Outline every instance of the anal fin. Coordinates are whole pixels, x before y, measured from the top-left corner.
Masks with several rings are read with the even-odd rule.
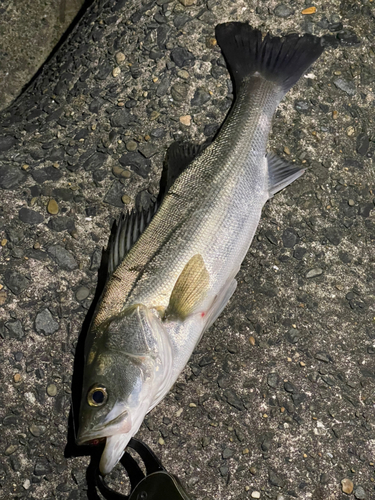
[[[283,189],[290,184],[304,173],[305,169],[294,165],[272,154],[267,154],[266,158],[268,167],[268,171],[269,191],[270,198],[279,191]]]

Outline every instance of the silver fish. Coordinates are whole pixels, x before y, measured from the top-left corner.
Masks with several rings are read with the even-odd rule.
[[[216,26],[216,36],[234,79],[236,94],[235,102],[216,139],[190,162],[168,190],[160,207],[148,225],[145,216],[136,216],[121,223],[112,251],[111,266],[114,270],[107,283],[94,315],[86,341],[84,376],[78,445],[106,437],[106,445],[99,464],[102,475],[109,473],[121,457],[129,440],[138,430],[145,416],[168,392],[185,366],[202,335],[218,317],[236,289],[235,277],[250,245],[259,222],[262,208],[268,199],[299,177],[303,170],[265,153],[272,117],[281,99],[323,51],[319,37],[290,35],[283,39],[267,35],[263,41],[260,32],[243,23],[228,23]],[[142,233],[131,249],[126,248]]]

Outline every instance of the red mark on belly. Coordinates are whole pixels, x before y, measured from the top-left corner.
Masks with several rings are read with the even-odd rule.
[[[201,315],[202,319],[206,314],[205,312],[202,312]]]

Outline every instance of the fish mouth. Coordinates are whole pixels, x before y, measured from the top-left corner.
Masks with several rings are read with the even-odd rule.
[[[131,428],[131,423],[129,419],[127,419],[129,411],[125,410],[116,417],[109,421],[104,424],[95,426],[92,428],[87,430],[82,427],[79,429],[78,434],[76,441],[77,445],[87,445],[98,444],[102,442],[106,439],[119,434],[128,433]]]
[[[129,442],[132,437],[134,433],[133,432],[129,432],[125,434],[115,435],[111,436],[106,439],[106,444],[101,457],[99,465],[99,470],[101,475],[104,476],[110,473],[112,470],[121,459]]]

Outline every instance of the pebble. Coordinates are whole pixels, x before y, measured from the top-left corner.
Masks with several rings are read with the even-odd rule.
[[[6,303],[7,297],[7,293],[4,291],[0,291],[0,306],[4,305]]]
[[[59,328],[59,322],[55,321],[49,309],[44,309],[37,314],[35,320],[35,329],[39,334],[43,334],[47,336],[52,334],[56,332]]]
[[[18,295],[24,291],[30,284],[30,281],[24,276],[16,271],[6,271],[4,274],[4,282],[9,289],[16,295]]]
[[[56,385],[52,383],[53,384],[49,384],[46,389],[47,395],[51,397],[55,397],[57,393],[57,387]]]
[[[47,248],[47,252],[51,255],[62,268],[71,271],[78,267],[78,263],[70,252],[63,247],[59,245],[52,245]]]
[[[30,433],[35,437],[39,437],[43,435],[46,431],[47,430],[45,426],[32,424],[29,428]]]
[[[35,211],[25,207],[24,207],[20,209],[19,214],[19,219],[23,222],[29,224],[39,224],[44,221],[44,216],[41,214]]]
[[[180,3],[184,6],[191,6],[195,4],[196,4],[197,0],[179,0]]]
[[[0,188],[5,189],[12,189],[16,187],[20,184],[25,180],[26,176],[25,172],[17,169],[13,166],[4,165],[0,165]],[[0,138],[0,152],[1,150],[1,136]]]
[[[5,238],[1,240],[0,244],[2,247],[6,246],[8,240]]]
[[[346,132],[347,136],[351,137],[352,136],[355,134],[355,128],[353,126],[349,126],[348,128],[347,126]]]
[[[190,75],[189,75],[188,71],[182,69],[177,72],[177,74],[180,78],[185,79],[185,80],[189,78]]]
[[[161,436],[158,441],[158,442],[160,445],[164,445],[165,443],[165,441]]]
[[[121,201],[125,204],[129,204],[131,203],[131,199],[128,195],[124,195],[121,197]]]
[[[1,136],[0,139],[0,151],[2,151],[3,152],[8,150],[16,144],[17,142],[16,138],[12,136]]]
[[[87,287],[83,286],[82,286],[76,291],[75,296],[78,302],[85,300],[90,294],[90,290]]]
[[[284,485],[284,480],[279,476],[272,470],[270,468],[269,473],[269,479],[270,483],[274,486],[277,486],[282,488]]]
[[[54,217],[50,219],[48,223],[48,227],[54,231],[59,232],[65,231],[65,230],[69,231],[73,231],[75,222],[73,217],[59,216],[58,217]]]
[[[124,169],[122,167],[118,166],[114,166],[112,169],[112,173],[117,177],[121,177],[123,172],[124,172]]]
[[[14,382],[16,383],[20,383],[22,381],[22,377],[20,373],[16,373],[13,378]]]
[[[330,360],[328,355],[326,353],[322,352],[317,352],[315,355],[315,359],[316,359],[323,362],[328,363],[329,363]]]
[[[356,486],[356,487],[354,491],[354,495],[356,499],[360,500],[364,500],[366,499],[366,495],[365,491],[362,486]]]
[[[306,8],[300,12],[304,15],[308,15],[316,13],[316,9],[317,10],[315,6],[311,6],[311,7]]]
[[[191,105],[194,106],[201,106],[210,100],[211,97],[207,90],[201,87],[201,88],[196,89],[196,90],[193,97],[191,101]]]
[[[355,205],[355,201],[353,199],[349,199],[348,201],[348,205],[351,206],[351,207]]]
[[[252,475],[256,475],[257,471],[255,467],[254,468],[253,466],[249,468],[249,470]]]
[[[211,443],[211,438],[207,436],[206,436],[202,438],[202,446],[203,448],[207,446]]]
[[[39,458],[36,463],[34,469],[34,474],[37,476],[43,476],[52,472],[52,468],[47,459],[45,458]]]
[[[354,96],[356,93],[356,87],[354,82],[351,82],[346,80],[342,78],[338,78],[333,81],[333,82],[336,87],[350,95]]]
[[[279,381],[279,377],[277,373],[273,372],[272,372],[268,374],[267,379],[267,383],[270,387],[275,389],[278,387]]]
[[[13,454],[18,448],[18,444],[14,444],[7,447],[4,453],[7,456],[9,456]]]
[[[177,66],[181,68],[186,65],[191,63],[195,59],[193,54],[191,52],[184,48],[180,47],[177,47],[171,50],[171,59]]]
[[[222,477],[228,476],[227,475],[229,471],[229,467],[225,465],[226,466],[221,466],[219,470],[220,470],[220,474],[222,475]]]
[[[256,342],[255,338],[252,336],[250,336],[249,339],[250,344],[253,346],[255,346]]]
[[[284,248],[293,248],[296,244],[298,240],[298,237],[295,231],[291,228],[286,228],[283,232],[282,236],[282,240]]]
[[[28,490],[30,488],[31,484],[30,480],[28,479],[26,479],[23,484],[24,485],[22,485],[25,490]]]
[[[293,9],[292,9],[288,6],[284,4],[278,4],[274,10],[274,14],[278,17],[282,18],[286,18],[291,17],[294,13]]]
[[[350,47],[360,45],[361,41],[354,32],[350,31],[346,31],[344,32],[338,33],[337,37],[340,42],[341,45]]]
[[[291,393],[295,393],[296,391],[296,389],[293,384],[289,382],[285,382],[284,384],[284,388],[286,392]]]
[[[117,64],[119,64],[125,61],[126,58],[124,53],[120,52],[118,52],[115,57],[116,59]]]
[[[59,207],[57,202],[53,199],[50,199],[48,203],[47,208],[48,213],[52,215],[56,215],[59,211]]]
[[[191,115],[182,115],[184,116],[180,116],[180,123],[186,126],[190,126],[191,124]]]
[[[323,275],[323,270],[320,268],[313,268],[306,273],[305,277],[308,278],[313,278],[321,275],[322,273]]]
[[[365,156],[369,148],[370,143],[369,138],[365,133],[360,133],[357,138],[356,143],[356,152],[362,156]]]
[[[178,102],[182,102],[185,101],[188,95],[188,91],[189,89],[187,85],[183,83],[175,83],[171,88],[171,95],[174,101]]]
[[[138,146],[138,145],[135,141],[131,140],[132,141],[128,141],[125,145],[126,149],[130,152],[136,151]]]
[[[117,77],[120,75],[121,71],[122,70],[118,67],[115,67],[112,72],[112,76],[116,78]]]
[[[251,498],[258,499],[262,496],[261,495],[259,491],[253,491],[251,494]]]
[[[157,149],[156,146],[149,142],[141,144],[140,144],[138,148],[141,154],[147,159],[151,157],[157,153]]]
[[[342,491],[347,494],[351,494],[353,491],[353,487],[354,487],[353,483],[350,479],[346,478],[341,481],[341,483]]]
[[[15,320],[13,321],[11,320],[7,322],[6,321],[5,326],[8,332],[3,336],[6,338],[11,338],[19,340],[24,336],[24,332],[22,326],[22,324],[20,320]]]
[[[24,240],[24,233],[22,230],[12,229],[14,228],[9,228],[8,230],[7,228],[7,233],[9,240],[13,243],[17,245],[19,243]]]
[[[309,102],[308,101],[298,100],[299,101],[295,101],[294,106],[296,110],[297,111],[301,114],[307,114],[310,112],[311,108],[311,106]]]
[[[229,448],[225,448],[223,451],[222,455],[223,459],[227,459],[232,457],[234,455],[235,451],[233,449]]]

